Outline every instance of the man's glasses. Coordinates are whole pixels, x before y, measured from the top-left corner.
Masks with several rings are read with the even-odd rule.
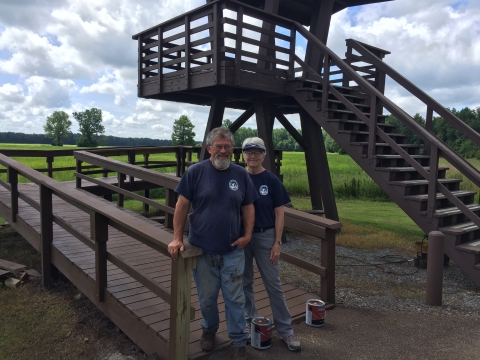
[[[254,156],[256,157],[260,156],[264,154],[264,152],[260,152],[256,151],[257,152],[248,151],[244,151],[243,154],[248,157],[252,157]]]
[[[233,146],[231,145],[212,145],[211,148],[213,148],[218,151],[222,151],[220,150],[225,149],[227,151],[231,150],[232,148],[233,150]]]

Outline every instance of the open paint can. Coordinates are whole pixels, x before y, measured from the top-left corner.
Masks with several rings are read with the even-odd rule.
[[[251,325],[251,346],[256,349],[262,350],[270,348],[272,343],[271,334],[272,323],[269,318],[263,317],[258,317],[253,319]]]
[[[323,301],[316,299],[312,299],[307,301],[306,306],[306,324],[313,327],[323,327],[325,318],[325,304]]]

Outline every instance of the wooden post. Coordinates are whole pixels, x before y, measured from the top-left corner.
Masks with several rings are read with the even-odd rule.
[[[51,278],[52,274],[51,270],[52,266],[51,259],[51,248],[53,240],[53,220],[52,197],[52,190],[44,185],[40,185],[40,207],[41,229],[41,259],[42,281],[42,285],[47,286],[51,283]]]
[[[433,126],[433,109],[429,106],[427,106],[426,116],[426,120],[425,127],[427,131],[432,132]],[[424,143],[424,147],[423,152],[424,155],[429,155],[431,151],[430,146],[430,144],[426,143]]]
[[[144,159],[144,167],[147,168],[148,168],[148,163],[149,155],[150,154],[146,153],[144,155],[143,153]],[[144,212],[148,212],[149,210],[149,205],[145,203],[144,202],[142,207]],[[149,189],[145,189],[144,191],[143,189],[143,196],[147,198],[149,198]]]
[[[200,161],[204,160],[210,157],[210,156],[206,150],[206,138],[209,132],[215,128],[221,126],[225,108],[226,98],[223,94],[222,96],[218,96],[213,99],[212,104],[209,115],[207,126],[206,126],[204,138],[201,151],[200,153],[199,160]]]
[[[336,230],[325,228],[326,234],[325,239],[321,239],[321,266],[327,268],[325,278],[321,278],[321,287],[320,291],[321,299],[326,302],[333,304],[335,304],[335,240]]]
[[[176,195],[174,191],[174,190],[166,188],[166,206],[168,206],[172,208],[175,208],[176,202]],[[165,213],[165,226],[166,228],[173,229],[173,214]]]
[[[428,184],[427,212],[426,217],[427,222],[431,224],[433,220],[433,216],[435,212],[436,208],[436,198],[437,190],[438,172],[439,158],[438,149],[435,145],[430,148],[431,153],[430,156],[430,166]]]
[[[274,117],[266,99],[260,98],[256,98],[254,102],[256,118],[258,135],[264,142],[267,150],[266,153],[266,157],[262,165],[268,170],[278,176],[276,171],[274,154],[273,141],[273,126],[275,117]]]
[[[79,160],[76,160],[76,172],[80,174],[82,173],[82,164],[83,162]],[[78,177],[76,177],[76,188],[81,188],[81,183],[82,179]]]
[[[309,146],[304,148],[307,170],[312,206],[312,210],[320,210],[325,209],[325,216],[330,219],[338,221],[339,218],[330,174],[328,161],[321,126],[305,111],[300,111],[300,117],[303,137]]]
[[[176,176],[179,177],[181,176],[181,160],[182,148],[177,147],[175,148],[176,162]]]
[[[18,212],[18,172],[15,168],[8,167],[7,170],[7,175],[9,184],[10,182],[11,190],[10,189],[11,197],[11,214],[12,220],[11,218],[12,223],[16,223],[16,220]]]
[[[118,182],[118,186],[120,189],[124,188],[124,184],[126,176],[125,174],[119,173],[117,175]],[[123,207],[124,205],[124,195],[120,193],[117,193],[117,206],[119,207]]]
[[[377,129],[377,100],[376,96],[372,96],[370,100],[370,120],[369,129],[368,152],[368,161],[370,165],[374,165],[374,158],[376,154]]]
[[[47,167],[48,172],[48,176],[51,178],[53,178],[53,167],[52,165],[54,161],[54,157],[46,157]]]
[[[108,218],[96,212],[92,212],[90,217],[91,237],[95,242],[95,271],[96,277],[97,297],[99,302],[103,302],[105,297],[104,295],[104,291],[107,286],[107,250],[106,246],[108,238]]]
[[[132,165],[135,165],[135,158],[136,154],[135,150],[129,150],[128,153],[128,163]],[[134,183],[134,178],[133,176],[129,176],[129,181],[130,185],[133,185]]]
[[[191,287],[191,275],[195,259],[191,258],[185,259],[180,256],[176,261],[172,261],[171,276],[170,330],[168,343],[169,351],[169,359],[187,359],[189,346],[190,324]]]

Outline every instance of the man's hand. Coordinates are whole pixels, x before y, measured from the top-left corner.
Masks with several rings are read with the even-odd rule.
[[[270,253],[270,260],[272,265],[276,265],[276,264],[278,261],[279,260],[281,251],[280,250],[280,246],[279,242],[276,241],[273,246]]]
[[[232,248],[233,247],[237,246],[238,248],[242,249],[250,242],[251,238],[243,237],[241,237],[231,244]]]
[[[177,260],[179,255],[179,251],[182,252],[185,250],[185,245],[184,247],[183,241],[177,240],[174,239],[168,246],[168,251],[173,259],[173,260]]]

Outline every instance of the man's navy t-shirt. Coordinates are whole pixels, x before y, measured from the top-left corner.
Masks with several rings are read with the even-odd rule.
[[[292,201],[291,200],[287,192],[277,176],[267,170],[266,170],[258,174],[249,174],[252,181],[260,197],[254,202],[255,210],[255,223],[254,228],[262,228],[275,226],[275,217],[274,208],[284,205]]]
[[[248,205],[258,198],[256,191],[246,171],[241,167],[232,163],[227,170],[219,170],[214,167],[210,160],[205,160],[189,167],[174,190],[192,203],[192,210],[190,214],[189,239],[190,243],[202,248],[205,253],[216,254],[223,254],[233,250],[231,244],[241,236],[242,220],[241,207]]]

